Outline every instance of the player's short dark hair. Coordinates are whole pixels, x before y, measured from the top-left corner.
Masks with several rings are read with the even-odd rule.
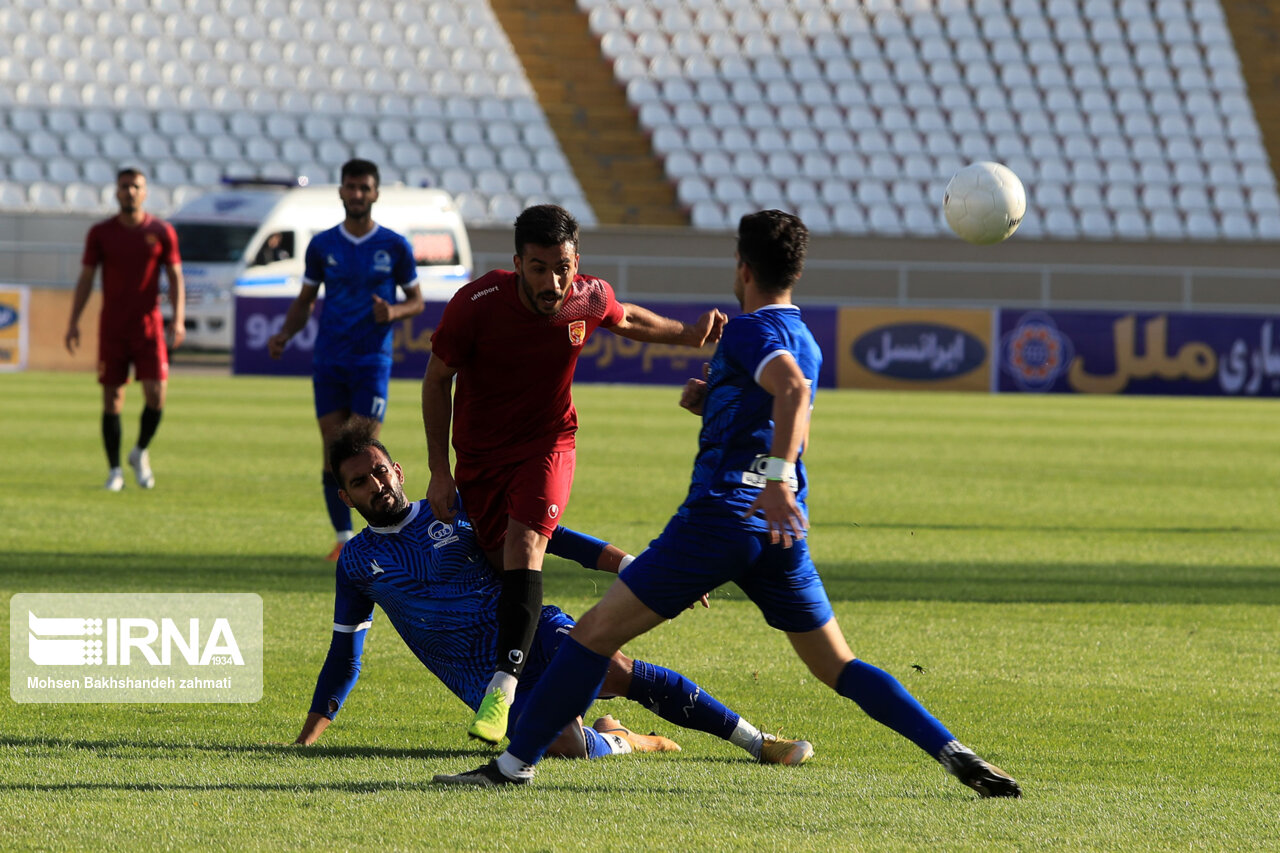
[[[383,454],[389,463],[393,462],[388,450],[373,434],[372,425],[365,423],[354,423],[343,428],[329,445],[327,450],[330,469],[341,487],[345,489],[346,484],[340,473],[341,466],[344,462],[361,454],[370,448],[375,448]]]
[[[566,242],[573,243],[576,254],[579,247],[579,225],[575,218],[566,210],[558,205],[546,204],[528,207],[515,219],[515,253],[522,256],[524,247],[529,244],[546,247],[559,246]]]
[[[765,293],[781,294],[792,288],[802,273],[808,245],[808,229],[796,215],[772,209],[744,215],[739,222],[737,248],[739,259],[752,270],[758,287]]]
[[[380,185],[380,173],[377,165],[371,161],[357,158],[346,161],[342,167],[340,177],[344,183],[347,177],[356,177],[373,176],[375,187]]]
[[[140,168],[134,167],[126,167],[121,169],[117,172],[116,179],[117,185],[121,179],[127,178],[140,177],[145,180],[147,176]]]

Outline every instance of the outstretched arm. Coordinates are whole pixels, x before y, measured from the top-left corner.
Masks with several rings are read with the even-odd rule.
[[[589,535],[559,525],[548,542],[547,552],[555,556],[575,561],[587,568],[603,571],[616,574],[635,558],[618,547]],[[704,608],[709,608],[709,596],[705,594],[699,599]]]
[[[624,311],[624,317],[620,322],[610,328],[612,332],[636,341],[682,345],[698,348],[708,343],[713,344],[718,342],[727,319],[726,315],[716,308],[706,312],[692,325],[663,316],[637,305],[629,303],[619,303]]]
[[[547,553],[577,562],[586,568],[609,572],[616,574],[630,555],[615,546],[597,538],[560,525],[553,533],[548,543]]]
[[[302,729],[294,743],[301,745],[309,745],[315,742],[334,718],[359,677],[363,646],[369,624],[366,622],[356,626],[336,626],[328,654],[318,677],[310,709]]]

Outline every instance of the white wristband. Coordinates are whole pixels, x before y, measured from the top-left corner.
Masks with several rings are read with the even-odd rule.
[[[787,482],[795,478],[795,464],[778,457],[767,457],[760,471],[767,481]]]

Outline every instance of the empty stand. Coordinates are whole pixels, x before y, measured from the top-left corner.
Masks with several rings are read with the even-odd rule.
[[[1268,240],[1276,235],[1276,186],[1220,3],[1209,0],[1178,0],[1074,3],[1001,0],[979,3],[809,0],[738,0],[711,4],[700,0],[577,0],[678,190],[696,228],[733,228],[745,194],[753,203],[808,211],[823,231],[930,236],[940,233],[939,201],[950,174],[967,160],[996,159],[1015,167],[1029,190],[1024,233],[1064,239]],[[748,153],[771,162],[768,181],[738,168]],[[822,187],[816,198],[806,183],[791,183],[800,176]]]
[[[0,28],[11,48],[0,53],[0,172],[0,207],[114,209],[113,195],[100,189],[119,166],[137,164],[151,171],[151,205],[157,212],[207,187],[225,173],[307,174],[312,181],[337,181],[337,166],[354,155],[377,160],[385,182],[440,183],[439,160],[460,165],[456,185],[479,200],[470,207],[473,222],[508,221],[512,200],[561,202],[590,225],[595,215],[577,183],[489,5],[456,0],[425,4],[396,0],[291,0],[101,0],[90,9],[80,4],[25,3],[0,9]],[[464,140],[418,130],[414,120],[466,113],[472,131]],[[502,157],[514,126],[531,132],[521,143],[528,157]],[[542,190],[514,195],[516,174],[536,169]],[[556,194],[546,191],[554,172]]]

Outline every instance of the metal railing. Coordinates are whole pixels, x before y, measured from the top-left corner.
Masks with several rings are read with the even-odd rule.
[[[1024,263],[996,263],[902,260],[815,260],[806,261],[806,270],[853,274],[864,273],[890,273],[896,280],[896,294],[890,299],[853,296],[833,299],[829,294],[813,297],[813,302],[854,304],[939,305],[1081,308],[1115,308],[1117,304],[1154,310],[1230,311],[1248,313],[1272,313],[1280,311],[1280,270],[1259,268],[1125,264]],[[1038,281],[1038,293],[1034,299],[985,298],[968,294],[953,299],[913,294],[913,277],[921,274],[1022,275]],[[669,301],[707,301],[707,295],[633,291],[631,284],[633,270],[692,268],[728,271],[730,260],[723,258],[591,254],[591,269],[617,269],[616,277],[609,279],[619,297],[657,297]],[[1065,276],[1082,277],[1113,283],[1131,279],[1162,277],[1180,282],[1180,297],[1174,301],[1134,298],[1117,285],[1115,300],[1074,298],[1066,286],[1054,284]],[[1210,287],[1224,279],[1274,284],[1275,296],[1273,301],[1242,302],[1214,300]],[[499,253],[474,253],[476,271],[510,267],[511,255]]]

